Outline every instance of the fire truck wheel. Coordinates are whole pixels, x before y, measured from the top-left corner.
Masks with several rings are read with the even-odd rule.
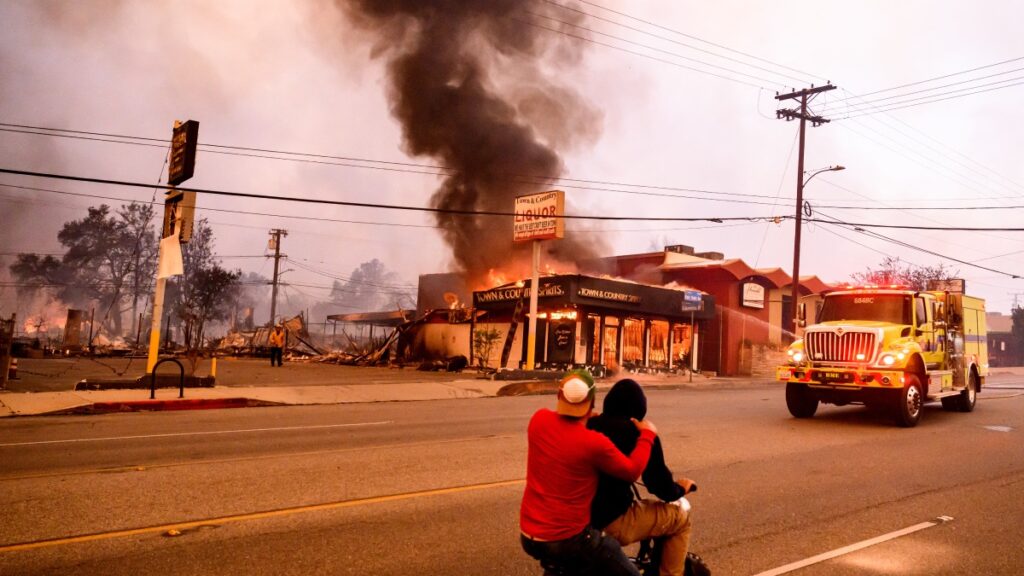
[[[972,412],[976,405],[978,385],[978,374],[972,371],[968,379],[967,387],[956,397],[958,410],[962,412]]]
[[[902,427],[915,427],[920,419],[924,399],[923,390],[919,377],[916,374],[910,373],[905,374],[905,384],[899,396],[899,400],[896,406],[896,423]]]
[[[787,383],[786,390],[786,400],[787,406],[793,417],[800,418],[808,418],[813,417],[818,407],[819,401],[804,384]]]

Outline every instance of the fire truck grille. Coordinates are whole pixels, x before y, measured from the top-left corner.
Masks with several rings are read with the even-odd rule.
[[[806,335],[805,340],[810,360],[817,362],[864,362],[869,361],[873,358],[875,347],[875,334],[862,332],[848,332],[841,334],[830,332],[811,332]]]

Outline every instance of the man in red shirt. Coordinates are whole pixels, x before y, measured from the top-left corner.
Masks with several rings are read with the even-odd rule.
[[[649,420],[634,421],[640,434],[635,448],[627,457],[605,435],[586,428],[586,422],[594,405],[596,390],[592,376],[584,370],[568,372],[560,383],[556,411],[541,409],[534,414],[528,426],[527,480],[520,511],[521,542],[525,551],[544,565],[552,565],[589,574],[640,576],[616,540],[594,529],[590,524],[590,508],[601,472],[631,482],[636,481],[645,469],[656,434],[656,428]]]

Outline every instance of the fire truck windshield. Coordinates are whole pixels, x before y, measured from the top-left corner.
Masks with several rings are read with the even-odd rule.
[[[874,321],[898,324],[912,324],[912,296],[897,294],[855,293],[853,294],[839,294],[825,297],[817,318],[817,322],[842,321]]]

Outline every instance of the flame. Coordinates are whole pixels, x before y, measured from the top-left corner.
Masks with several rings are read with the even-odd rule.
[[[488,270],[488,278],[491,287],[501,286],[508,283],[507,277],[504,273],[497,271],[492,268]]]

